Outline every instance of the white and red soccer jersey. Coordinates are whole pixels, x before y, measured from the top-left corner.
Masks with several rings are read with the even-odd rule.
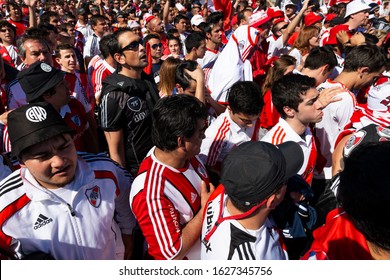
[[[209,63],[217,59],[220,52],[219,50],[212,50],[207,48],[207,49],[203,58],[199,59],[197,59],[197,61],[201,68],[202,68]]]
[[[310,186],[312,180],[315,166],[317,158],[317,151],[313,135],[310,128],[306,128],[304,135],[304,137],[302,137],[295,132],[291,127],[284,119],[280,118],[278,123],[260,140],[266,142],[276,145],[283,143],[287,141],[292,141],[298,143],[302,150],[304,155],[304,162],[301,168],[298,172],[306,181]]]
[[[235,147],[245,142],[253,140],[256,141],[257,139],[259,124],[259,118],[256,126],[255,122],[251,127],[242,128],[235,123],[230,117],[229,110],[225,110],[225,112],[218,116],[216,120],[212,122],[205,132],[205,139],[203,139],[200,152],[199,157],[205,165],[219,169],[221,163],[228,153]]]
[[[182,247],[182,228],[201,210],[200,188],[202,180],[209,184],[208,176],[204,167],[200,160],[196,157],[192,158],[186,167],[181,169],[176,169],[161,162],[154,155],[155,148],[152,148],[148,155],[141,164],[138,175],[133,183],[130,195],[130,205],[148,244],[148,254],[155,259],[173,259],[179,254]],[[197,241],[186,255],[187,259],[200,259],[200,245]]]
[[[87,67],[88,67],[87,70],[88,79],[91,83],[92,85],[92,74],[95,68],[97,68],[103,61],[102,57],[99,55],[95,55],[90,61]]]
[[[287,252],[284,250],[278,233],[275,226],[271,220],[267,218],[264,223],[259,229],[253,230],[244,228],[237,219],[231,219],[232,215],[228,211],[226,205],[228,197],[224,192],[224,188],[221,184],[209,198],[203,218],[201,240],[202,240],[201,249],[201,260],[288,260]]]
[[[65,79],[69,84],[69,88],[71,92],[71,95],[75,97],[84,106],[85,110],[87,113],[91,111],[93,103],[92,100],[94,100],[94,95],[92,98],[93,93],[88,84],[87,79],[85,74],[75,73],[77,74],[67,73],[66,72]]]
[[[17,258],[21,258],[32,253],[41,252],[49,255],[56,259],[72,260],[81,259],[123,259],[124,249],[121,234],[131,234],[136,225],[128,200],[132,179],[129,173],[112,162],[109,158],[91,154],[83,154],[78,160],[74,180],[59,190],[49,190],[42,187],[25,167],[15,171],[0,183],[1,198],[0,209],[0,246],[2,250]]]
[[[268,55],[268,59],[275,56],[279,57],[284,54],[287,54],[290,49],[291,49],[287,44],[283,44],[283,35],[278,38],[273,35],[273,36],[268,37],[267,40],[269,42]]]
[[[315,230],[313,234],[314,240],[309,251],[301,258],[307,260],[372,260],[372,258],[365,237],[353,225],[346,212],[341,209],[342,208],[337,208],[328,213],[325,225]]]
[[[101,64],[100,62],[95,68],[92,73],[92,85],[94,90],[95,96],[95,100],[100,100],[100,98],[102,87],[102,83],[106,77],[110,75],[115,72],[115,69],[104,60],[103,59]]]
[[[83,106],[78,100],[71,96],[69,103],[61,108],[60,113],[61,116],[69,127],[76,131],[74,139],[75,146],[77,151],[87,151],[87,147],[84,144],[88,142],[83,140],[83,134],[85,130],[89,128],[89,124],[87,119],[87,115]]]
[[[13,20],[10,18],[6,20],[13,25],[16,29],[16,37],[18,38],[22,36],[27,28],[29,27],[29,22],[25,20],[18,21],[18,22]]]
[[[18,51],[16,47],[17,46],[10,45],[12,46],[5,46],[0,43],[0,54],[5,62],[7,63],[11,66],[16,68],[18,59]]]
[[[346,88],[343,84],[329,80],[316,87],[321,92],[323,89],[335,87],[339,87],[345,90],[337,95],[337,97],[342,97],[341,101],[330,103],[327,107],[323,109],[323,118],[320,122],[316,124],[316,137],[318,138],[322,156],[326,159],[326,163],[322,173],[320,169],[316,175],[315,173],[315,178],[322,179],[331,179],[332,177],[331,167],[332,163],[332,154],[334,150],[335,142],[340,132],[344,130],[349,123],[356,106],[356,99],[353,93]]]

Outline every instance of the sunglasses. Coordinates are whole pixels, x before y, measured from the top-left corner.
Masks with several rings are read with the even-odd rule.
[[[137,41],[134,41],[130,43],[126,46],[119,50],[121,51],[118,52],[123,53],[125,51],[129,51],[127,50],[133,51],[137,51],[139,50],[139,46],[142,45],[143,45],[143,40],[141,39]]]
[[[280,31],[287,28],[288,26],[288,24],[285,25],[278,30]]]
[[[4,33],[8,31],[8,32],[12,32],[13,30],[8,28],[6,29],[0,29],[0,32]]]
[[[162,48],[162,43],[158,43],[160,44],[155,44],[151,45],[151,48],[154,50],[158,48],[158,47]]]

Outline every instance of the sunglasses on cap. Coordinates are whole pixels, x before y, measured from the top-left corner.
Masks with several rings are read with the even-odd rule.
[[[137,51],[139,50],[139,46],[144,44],[142,43],[144,43],[142,39],[141,39],[137,41],[134,41],[130,43],[126,46],[119,50],[121,51],[118,52],[123,53],[125,51],[129,51],[127,50],[133,51]]]
[[[156,49],[159,47],[162,48],[162,43],[157,43],[159,44],[155,44],[151,45],[151,48],[155,50]]]

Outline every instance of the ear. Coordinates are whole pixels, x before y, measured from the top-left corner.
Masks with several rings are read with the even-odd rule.
[[[56,56],[55,61],[60,65],[61,65],[60,62],[61,59],[57,57]]]
[[[115,53],[114,55],[114,59],[117,63],[122,65],[125,64],[124,54]]]
[[[330,71],[329,66],[327,63],[326,65],[322,66],[321,69],[321,75],[325,76],[323,75],[325,75]]]
[[[178,95],[179,94],[181,94],[185,91],[184,90],[180,84],[176,84],[175,86],[177,90]]]
[[[360,67],[360,69],[359,67],[357,71],[359,74],[359,76],[364,75],[366,75],[370,73],[369,70],[369,68],[367,67]]]
[[[177,147],[180,148],[184,148],[185,150],[185,141],[183,136],[179,136],[177,139]]]
[[[295,114],[295,110],[289,107],[289,106],[285,106],[284,105],[283,110],[288,117],[293,118]]]
[[[273,209],[276,208],[277,205],[275,205],[275,200],[276,196],[277,195],[273,194],[269,197],[268,198],[266,203],[266,207],[269,209]]]

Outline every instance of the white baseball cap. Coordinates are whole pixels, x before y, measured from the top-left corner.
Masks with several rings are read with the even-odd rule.
[[[363,0],[354,0],[347,4],[346,8],[346,12],[344,18],[346,18],[351,15],[365,10],[369,10],[372,8]]]
[[[195,15],[192,17],[190,23],[191,21],[191,26],[196,25],[194,26],[198,26],[200,23],[205,22],[204,18],[201,15],[197,14],[198,15]]]

